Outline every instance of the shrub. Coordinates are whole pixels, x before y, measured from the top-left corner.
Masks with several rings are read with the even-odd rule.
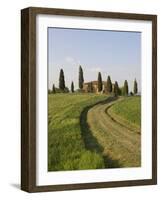
[[[55,85],[53,83],[52,92],[52,93],[56,93]]]
[[[137,94],[138,92],[138,88],[136,78],[134,81],[134,94]]]
[[[67,87],[66,86],[62,92],[67,93],[69,93],[69,88]]]
[[[49,88],[48,90],[48,94],[51,94],[52,92]]]

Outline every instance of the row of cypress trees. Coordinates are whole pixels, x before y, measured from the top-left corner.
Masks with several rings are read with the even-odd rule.
[[[62,92],[66,90],[64,89],[67,89],[65,85],[65,80],[64,73],[63,69],[60,70],[59,79],[59,88]],[[83,74],[83,70],[81,66],[79,66],[79,89],[82,90],[83,88],[84,78]],[[71,91],[73,94],[74,90],[74,83],[72,80],[71,85]],[[56,93],[55,83],[54,85],[53,83],[52,92],[55,93]]]
[[[106,84],[107,88],[106,89],[108,93],[112,93],[113,92],[115,96],[122,95],[123,95],[127,96],[129,93],[128,84],[127,80],[124,81],[124,85],[123,88],[119,88],[118,82],[116,80],[113,87],[112,84],[112,82],[110,76],[108,76],[107,81],[107,86]],[[101,92],[102,90],[102,77],[100,71],[98,74],[98,92]],[[134,81],[134,89],[133,94],[131,91],[130,93],[131,95],[139,93],[138,92],[138,88],[136,78]]]
[[[122,95],[123,95],[127,96],[129,93],[128,84],[127,80],[124,81],[124,85],[123,88],[119,88],[118,82],[116,80],[113,87],[112,84],[112,82],[110,76],[107,77],[107,82],[106,89],[108,93],[112,93],[113,92],[115,96]],[[65,85],[65,81],[63,69],[60,70],[59,81],[59,89],[62,91],[68,90]],[[83,70],[81,66],[79,66],[79,89],[82,90],[83,88],[84,78],[83,74]],[[101,73],[100,71],[98,74],[98,92],[101,92],[103,88],[103,85]],[[136,94],[138,93],[138,88],[136,78],[134,81],[134,88],[133,92],[134,93],[130,92],[132,96],[133,93]],[[74,84],[72,80],[71,85],[71,91],[73,94],[74,90]],[[56,89],[54,83],[53,85],[52,92],[55,93],[56,93]],[[91,93],[93,89],[92,85],[92,82],[91,81],[90,88]]]

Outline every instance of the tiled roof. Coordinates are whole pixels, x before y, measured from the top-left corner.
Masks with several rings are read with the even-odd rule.
[[[94,84],[98,84],[98,81],[93,81],[89,82],[85,82],[84,84],[86,85],[91,83]],[[106,84],[106,81],[102,81],[103,84]]]

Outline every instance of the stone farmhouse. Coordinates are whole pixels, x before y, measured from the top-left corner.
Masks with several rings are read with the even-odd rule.
[[[90,81],[92,82],[87,82],[83,83],[83,91],[87,93],[89,92],[98,93],[98,81]],[[104,93],[107,93],[107,82],[106,81],[102,81],[102,91],[100,92]],[[113,85],[114,87],[114,84]]]

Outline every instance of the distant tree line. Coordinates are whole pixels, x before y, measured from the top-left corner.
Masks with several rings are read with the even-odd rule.
[[[106,85],[106,89],[107,93],[112,94],[115,96],[119,96],[122,95],[122,96],[135,95],[138,93],[138,85],[136,79],[134,80],[133,93],[132,90],[129,94],[129,89],[127,80],[124,81],[124,83],[123,87],[120,88],[117,81],[116,80],[113,86],[110,76],[108,76],[107,79]],[[65,85],[65,78],[63,69],[60,69],[59,80],[59,88],[56,88],[54,83],[53,85],[52,88],[52,91],[48,91],[51,93],[67,93],[69,92],[74,93],[75,91],[74,87],[74,83],[72,80],[71,85],[70,91]],[[81,66],[79,66],[79,73],[78,77],[79,89],[76,91],[80,92],[83,92],[83,88],[84,80],[83,70]],[[101,72],[98,72],[98,80],[97,84],[98,92],[102,92],[103,88],[103,83],[102,79]],[[93,87],[92,82],[90,82],[89,87],[89,91],[92,92],[93,92]]]

